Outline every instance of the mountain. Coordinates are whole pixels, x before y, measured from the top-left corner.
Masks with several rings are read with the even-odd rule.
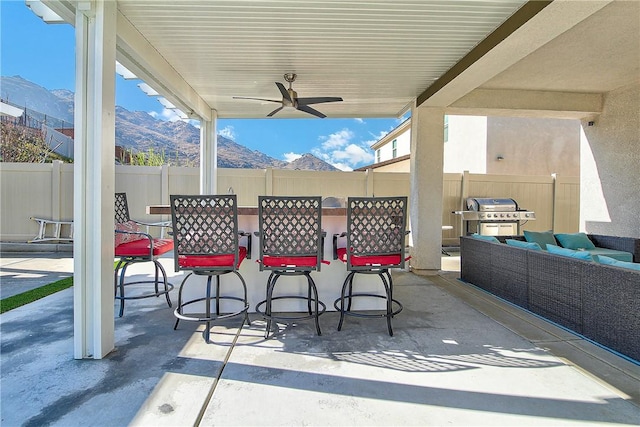
[[[189,123],[178,121],[174,122],[159,120],[142,111],[131,111],[116,105],[115,133],[116,145],[132,150],[146,153],[150,150],[157,154],[163,153],[167,162],[174,165],[197,166],[200,152],[200,130]],[[0,79],[0,94],[3,100],[28,109],[28,113],[40,120],[45,113],[49,122],[52,116],[66,122],[64,127],[72,127],[73,121],[74,93],[64,89],[48,90],[19,76],[7,77],[3,75]],[[273,158],[259,151],[250,149],[218,134],[218,168],[237,168],[260,169],[267,168],[313,170],[339,170],[309,153],[291,163]]]
[[[312,170],[319,171],[335,171],[340,170],[315,156],[311,154],[307,153],[301,157],[291,162],[284,166],[285,169]]]

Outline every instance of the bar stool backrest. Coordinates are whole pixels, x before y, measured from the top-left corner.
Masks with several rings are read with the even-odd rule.
[[[354,257],[370,257],[374,259],[378,258],[382,260],[389,259],[386,255],[399,255],[397,263],[380,265],[383,267],[393,267],[404,268],[405,260],[405,242],[407,219],[407,207],[408,199],[405,195],[400,197],[349,197],[347,207],[347,270],[371,270],[371,266],[352,264]]]
[[[321,217],[322,201],[320,196],[301,197],[289,196],[259,196],[258,201],[259,230],[260,238],[260,270],[282,270],[282,266],[265,266],[263,261],[265,256],[283,258],[316,257],[314,266],[298,267],[297,270],[320,270],[323,254]]]
[[[170,195],[173,231],[175,271],[182,269],[211,271],[213,270],[236,271],[239,261],[239,244],[237,212],[237,195]],[[219,266],[195,267],[187,267],[179,265],[179,257],[196,257],[198,256],[220,257],[222,256],[233,257],[233,262],[229,262]]]

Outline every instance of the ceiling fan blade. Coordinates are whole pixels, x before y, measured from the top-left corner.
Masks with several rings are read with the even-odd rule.
[[[293,102],[287,90],[282,83],[278,82],[275,82],[275,83],[280,91],[284,99],[288,100],[289,102],[293,104]]]
[[[279,100],[275,100],[267,99],[260,98],[246,97],[233,96],[233,99],[238,99],[255,100],[269,102],[280,103],[283,101]]]
[[[305,105],[301,105],[299,103],[297,109],[306,113],[311,114],[320,118],[324,118],[327,116],[322,113],[316,110],[311,107]]]
[[[284,108],[282,106],[274,110],[267,115],[267,117],[271,117]]]
[[[344,100],[340,97],[310,97],[306,98],[299,98],[297,99],[298,105],[307,105],[320,103],[335,102],[339,102]]]

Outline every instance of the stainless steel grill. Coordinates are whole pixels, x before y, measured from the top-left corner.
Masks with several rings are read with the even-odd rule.
[[[462,220],[466,222],[467,235],[470,231],[470,228],[474,225],[478,234],[487,235],[516,235],[520,234],[520,227],[521,221],[535,220],[535,213],[531,211],[519,209],[516,200],[509,198],[487,198],[471,197],[466,199],[466,210],[462,211],[455,211],[454,213],[462,216]]]

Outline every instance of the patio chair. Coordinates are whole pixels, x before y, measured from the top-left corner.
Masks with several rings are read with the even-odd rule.
[[[115,265],[114,278],[114,291],[115,299],[120,300],[119,318],[123,316],[124,312],[125,300],[137,299],[165,295],[168,306],[172,307],[169,292],[173,289],[173,285],[168,282],[166,272],[157,258],[173,249],[173,240],[154,238],[150,234],[139,231],[139,226],[148,224],[130,219],[126,193],[115,193],[115,256],[118,260]],[[153,262],[155,267],[155,276],[153,280],[126,281],[126,270],[132,263]],[[154,283],[154,291],[125,295],[125,287],[130,285],[143,284],[146,283]],[[159,287],[162,282],[162,288]]]
[[[171,195],[170,200],[173,232],[175,272],[185,270],[190,272],[183,280],[179,288],[178,303],[174,313],[176,320],[174,331],[181,320],[205,323],[203,336],[206,343],[210,342],[211,323],[238,316],[244,316],[244,320],[249,326],[247,289],[245,281],[238,269],[245,258],[250,259],[251,252],[251,234],[238,230],[237,195]],[[220,276],[230,273],[236,274],[240,281],[240,296],[236,293],[222,293],[221,289]],[[192,290],[191,294],[196,295],[185,300],[183,293],[189,279],[194,275],[207,277],[204,294]],[[216,278],[215,294],[212,295],[212,277]],[[196,288],[200,283],[191,280],[190,289]],[[240,239],[246,237],[246,245],[240,245]]]
[[[259,196],[258,204],[259,230],[257,234],[260,238],[260,254],[259,259],[260,271],[271,271],[267,281],[266,299],[257,304],[256,310],[266,321],[265,338],[269,337],[273,320],[293,321],[314,318],[317,335],[322,335],[318,317],[326,310],[325,304],[319,299],[316,285],[310,273],[314,271],[320,271],[322,263],[330,263],[323,260],[323,233],[321,225],[321,197],[305,197]],[[283,276],[304,276],[307,281],[307,295],[291,293],[287,294],[276,294],[274,290],[278,279]],[[286,299],[293,300],[297,299],[307,302],[306,312],[298,313],[275,312],[273,301]]]
[[[403,305],[393,297],[393,281],[389,269],[394,268],[405,268],[405,243],[407,216],[407,197],[349,197],[347,205],[347,232],[333,235],[334,258],[346,263],[348,274],[343,284],[340,297],[334,301],[334,307],[340,312],[339,331],[342,327],[345,315],[368,318],[375,317],[386,317],[389,335],[394,336],[390,320],[403,310]],[[384,287],[384,294],[367,292],[353,293],[355,274],[379,275]],[[352,303],[355,299],[376,298],[385,300],[386,308],[380,314],[380,310],[352,310]],[[346,247],[338,248],[338,238],[346,236]]]

